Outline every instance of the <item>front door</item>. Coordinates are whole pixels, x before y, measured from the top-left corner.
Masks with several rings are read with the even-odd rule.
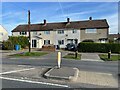
[[[37,46],[37,40],[32,40],[32,48],[36,48]]]

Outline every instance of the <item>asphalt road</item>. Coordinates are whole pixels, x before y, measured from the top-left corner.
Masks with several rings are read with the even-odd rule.
[[[62,88],[62,87],[51,85],[40,84],[34,83],[28,83],[19,81],[9,80],[2,79],[2,88]]]
[[[99,72],[108,73],[117,74],[118,72],[118,62],[114,61],[116,62],[98,62],[88,61],[84,61],[72,60],[62,59],[62,61],[61,66],[76,67],[80,69],[81,70],[92,71]],[[16,58],[12,59],[8,58],[3,58],[2,60],[2,64],[6,64],[19,65],[24,65],[39,66],[49,66],[53,67],[57,65],[57,60],[56,58],[54,59],[55,58],[51,59],[46,58],[36,59],[27,59],[29,58],[23,59],[18,59],[20,58],[14,59]]]
[[[88,71],[96,72],[105,73],[109,73],[113,74],[113,75],[117,80],[118,68],[118,63],[117,61],[113,62],[105,62],[87,61],[71,60],[63,59],[62,57],[62,61],[61,66],[71,67],[75,67],[79,69],[79,70]],[[45,56],[38,58],[40,57],[34,58],[15,58],[3,57],[2,60],[2,64],[5,65],[21,65],[36,66],[34,67],[41,66],[39,67],[44,66],[53,67],[57,65],[57,60],[56,56],[57,58],[56,54],[52,54],[52,57],[49,53],[47,56]],[[33,83],[19,82],[21,81],[10,80],[2,79],[2,84],[4,89],[4,87],[7,88],[22,88],[20,87],[25,88],[59,88],[58,86],[39,84]]]

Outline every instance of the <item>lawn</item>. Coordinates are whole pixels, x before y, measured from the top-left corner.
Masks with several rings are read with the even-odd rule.
[[[14,54],[9,56],[18,56],[16,57],[23,56],[42,56],[48,54],[47,52],[23,52],[25,53]]]
[[[120,60],[120,56],[116,55],[111,55],[111,57],[112,58],[108,59],[108,55],[106,54],[100,54],[99,56],[102,60],[107,61],[115,61]]]
[[[81,58],[81,54],[78,54],[76,59],[75,57],[75,54],[73,53],[68,53],[67,55],[62,58],[71,59],[80,60]]]

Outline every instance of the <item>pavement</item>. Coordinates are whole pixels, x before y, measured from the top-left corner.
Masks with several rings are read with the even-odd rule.
[[[97,53],[81,53],[81,60],[86,61],[94,61],[103,62],[105,61],[101,60]]]

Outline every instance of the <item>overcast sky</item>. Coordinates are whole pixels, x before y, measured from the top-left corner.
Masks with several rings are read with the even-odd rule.
[[[11,34],[11,32],[17,25],[22,24],[27,24],[28,17],[27,16],[28,10],[32,11],[31,12],[31,23],[42,23],[44,18],[45,19],[50,23],[51,22],[62,22],[66,21],[66,18],[69,17],[71,21],[88,20],[90,16],[94,19],[107,19],[108,23],[110,27],[109,33],[118,33],[118,3],[116,2],[61,2],[57,1],[59,2],[16,2],[2,2],[2,15],[0,15],[0,19],[2,16],[2,24],[9,33],[10,36]]]

